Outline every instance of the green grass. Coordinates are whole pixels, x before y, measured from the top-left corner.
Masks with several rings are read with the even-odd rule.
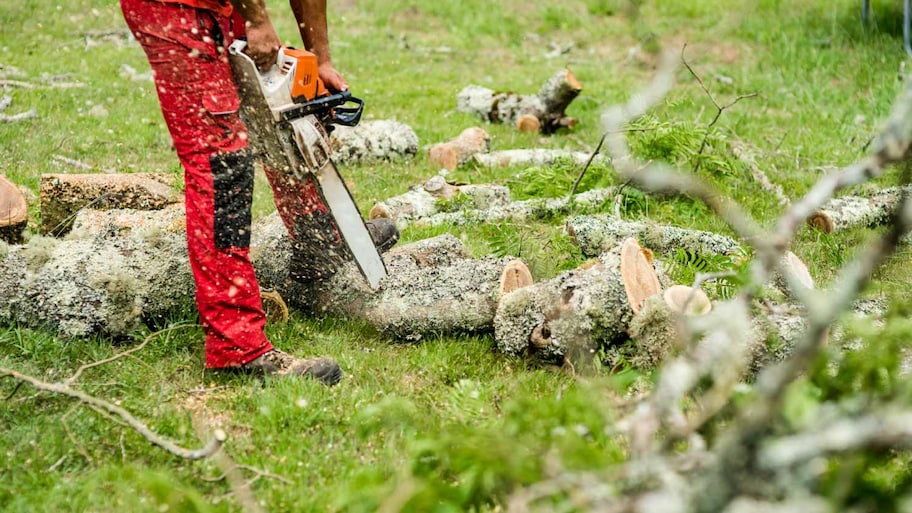
[[[899,88],[897,74],[902,61],[899,2],[874,1],[877,23],[866,31],[861,25],[859,1],[645,0],[637,11],[624,0],[574,0],[531,3],[514,0],[353,0],[329,5],[334,62],[367,104],[366,119],[394,118],[413,126],[424,146],[450,138],[478,121],[455,111],[455,94],[468,83],[531,93],[560,66],[569,65],[585,88],[568,112],[581,120],[573,132],[544,137],[488,125],[495,149],[542,147],[592,150],[602,133],[597,118],[604,107],[627,98],[653,74],[657,48],[687,46],[686,57],[722,104],[748,92],[759,94],[727,110],[709,132],[710,142],[698,171],[765,223],[778,213],[775,199],[760,190],[726,144],[736,138],[757,147],[759,166],[794,199],[826,171],[859,158]],[[230,434],[225,450],[238,462],[280,474],[295,484],[264,478],[253,485],[257,498],[274,511],[372,511],[402,503],[411,511],[493,511],[514,488],[540,479],[555,468],[599,468],[625,458],[624,447],[610,436],[612,394],[623,393],[630,376],[601,374],[578,380],[528,361],[508,359],[492,351],[491,336],[460,337],[443,334],[411,345],[383,339],[366,326],[338,319],[293,318],[289,324],[269,327],[269,336],[282,348],[302,355],[333,354],[348,374],[342,384],[329,390],[309,382],[268,382],[203,372],[202,335],[197,327],[164,334],[138,354],[90,371],[79,381],[81,389],[121,404],[160,432],[188,446],[199,446],[191,415],[203,409]],[[27,0],[0,4],[0,74],[17,67],[37,87],[3,89],[14,100],[6,114],[37,108],[37,120],[0,125],[0,172],[36,193],[40,174],[76,171],[52,160],[58,154],[87,162],[97,170],[181,172],[160,114],[152,83],[122,77],[122,65],[149,70],[136,42],[100,39],[87,46],[87,32],[125,28],[117,6],[96,0]],[[180,461],[153,447],[120,423],[65,399],[22,387],[0,405],[0,508],[10,511],[226,511],[239,508],[212,463]],[[475,254],[513,254],[528,258],[538,279],[578,265],[582,258],[559,231],[561,218],[534,223],[405,230],[406,242],[447,231],[464,239]],[[711,101],[683,68],[671,96],[640,123],[649,130],[630,134],[632,148],[643,157],[665,158],[689,168],[713,113]],[[61,380],[82,365],[126,348],[102,337],[64,340],[39,329],[0,325],[0,364],[50,380]],[[422,152],[411,160],[342,169],[362,207],[401,192],[435,172]],[[467,166],[452,175],[471,182],[497,181],[511,186],[518,198],[567,193],[577,168],[484,170]],[[824,286],[871,233],[862,230],[829,236],[804,230],[793,248]],[[730,233],[703,205],[686,198],[661,199],[628,192],[623,215]],[[870,290],[899,298],[912,278],[907,247],[878,272]],[[852,362],[869,381],[815,385],[833,396],[868,385],[878,374],[862,361]],[[280,35],[294,44],[294,25],[284,3],[269,1]],[[87,86],[60,90],[39,85],[42,76],[61,74]],[[585,187],[619,183],[611,169],[593,168]],[[895,470],[888,477],[863,476],[867,485],[883,491],[906,477]],[[258,180],[255,207],[258,217],[272,209],[266,181]],[[188,297],[188,308],[173,315],[172,323],[196,322]],[[545,58],[551,43],[573,48],[559,58]],[[0,397],[14,392],[12,380],[2,380]],[[898,173],[891,171],[875,185],[893,185]],[[903,323],[890,340],[905,337]],[[40,216],[34,200],[32,225]]]

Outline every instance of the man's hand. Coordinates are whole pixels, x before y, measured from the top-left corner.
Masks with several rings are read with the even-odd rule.
[[[346,91],[350,88],[347,83],[340,73],[334,68],[331,62],[325,61],[319,65],[319,75],[325,86],[332,91]]]
[[[281,42],[272,24],[268,20],[263,23],[256,24],[252,23],[248,23],[246,30],[247,34],[247,53],[261,71],[266,71],[276,64],[278,51],[281,46]]]

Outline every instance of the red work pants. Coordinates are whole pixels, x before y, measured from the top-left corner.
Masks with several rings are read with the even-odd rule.
[[[257,280],[249,258],[251,211],[254,171],[254,158],[247,146],[247,129],[238,115],[239,99],[225,49],[235,38],[244,34],[244,24],[239,15],[225,16],[213,11],[152,0],[121,0],[121,6],[128,25],[146,53],[152,69],[163,115],[185,173],[185,198],[188,253],[196,285],[196,302],[205,331],[206,365],[210,368],[233,367],[250,361],[273,348],[263,331],[265,320]],[[266,170],[280,214],[290,231],[299,216],[327,210],[314,186]]]

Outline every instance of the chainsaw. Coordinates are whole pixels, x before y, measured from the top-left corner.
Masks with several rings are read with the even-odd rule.
[[[229,59],[241,99],[241,116],[248,128],[250,146],[264,161],[264,165],[300,180],[313,180],[328,210],[335,228],[370,286],[375,290],[386,275],[386,268],[372,240],[359,210],[342,178],[331,159],[331,148],[328,135],[335,125],[354,126],[359,123],[363,107],[363,101],[351,95],[350,91],[332,92],[327,90],[319,77],[316,55],[308,51],[286,47],[279,50],[276,64],[268,71],[260,72],[253,60],[246,54],[246,41],[238,38],[228,48]]]

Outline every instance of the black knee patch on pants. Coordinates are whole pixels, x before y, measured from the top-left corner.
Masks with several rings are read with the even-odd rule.
[[[214,198],[214,226],[215,244],[218,249],[225,249],[230,247],[245,248],[250,246],[251,210],[253,197],[254,175],[254,163],[253,154],[247,149],[238,151],[213,155],[210,159],[213,178]]]

